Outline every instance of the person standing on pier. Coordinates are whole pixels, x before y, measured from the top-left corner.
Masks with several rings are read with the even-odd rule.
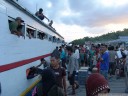
[[[75,93],[75,78],[77,67],[77,60],[74,53],[73,54],[73,50],[72,47],[67,47],[67,49],[69,57],[68,70],[68,78],[69,82],[72,87],[72,93],[70,94],[74,95]]]
[[[100,62],[101,60],[100,67],[100,72],[106,79],[107,80],[108,80],[108,76],[109,64],[109,54],[107,50],[107,45],[103,44],[101,46],[101,55]]]
[[[67,95],[66,88],[66,73],[65,68],[61,67],[60,64],[60,58],[61,57],[57,56],[52,55],[51,60],[50,58],[51,64],[49,68],[53,70],[54,71],[57,82],[57,84],[62,90],[63,91],[64,91],[65,96]]]
[[[109,73],[111,78],[114,74],[115,76],[116,63],[115,57],[116,55],[116,51],[114,51],[114,46],[111,46],[107,49],[109,49]]]

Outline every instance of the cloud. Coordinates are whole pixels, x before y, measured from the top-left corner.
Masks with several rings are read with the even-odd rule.
[[[107,7],[103,5],[100,1],[103,1],[101,0],[88,0],[80,2],[79,0],[69,0],[69,6],[71,11],[75,13],[79,13],[81,15],[73,16],[69,16],[63,17],[62,22],[66,24],[76,24],[82,26],[88,26],[90,27],[101,26],[111,23],[109,22],[113,22],[120,23],[120,19],[123,19],[124,15],[126,18],[128,15],[128,11],[125,10],[128,8],[128,2],[125,1],[125,5],[123,6],[119,6],[119,5],[117,2],[116,6],[115,7],[113,3],[112,5]],[[116,0],[116,2],[120,1],[118,0]],[[125,19],[127,22],[128,20],[127,18],[127,21],[125,17]],[[104,2],[107,3],[107,2],[108,1]]]
[[[128,9],[128,1],[124,0],[113,0],[109,1],[105,0],[87,0],[83,1],[77,0],[29,0],[26,2],[26,0],[20,0],[21,3],[26,7],[33,13],[35,13],[37,6],[37,9],[42,8],[44,9],[44,14],[49,18],[55,21],[56,22],[61,22],[65,24],[72,25],[74,24],[80,26],[86,26],[90,27],[103,26],[112,22],[116,23],[125,22],[123,21],[127,22],[128,20],[128,19],[125,18],[128,17],[128,11],[125,10]],[[109,2],[111,3],[106,3]],[[32,6],[34,7],[29,7]],[[26,3],[24,3],[25,1]]]
[[[75,25],[71,25],[61,24],[63,23],[59,24],[55,23],[54,25],[58,33],[59,32],[63,37],[64,35],[64,39],[65,38],[67,42],[69,42],[75,39],[84,38],[82,37],[90,36],[91,38],[91,34],[84,30],[86,29],[80,26]]]
[[[43,8],[44,10],[44,12],[43,13],[54,22],[53,25],[56,29],[66,40],[66,41],[70,41],[75,39],[82,38],[85,36],[87,36],[92,37],[101,35],[112,31],[121,30],[128,27],[127,24],[128,26],[128,11],[126,11],[128,8],[128,0],[19,0],[19,3],[24,6],[28,9],[34,14],[36,11],[36,9]]]

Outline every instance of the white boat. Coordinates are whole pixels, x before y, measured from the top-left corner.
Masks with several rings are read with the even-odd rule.
[[[26,69],[39,64],[41,58],[46,58],[47,61],[49,61],[50,54],[56,46],[59,46],[63,44],[64,42],[64,38],[52,28],[43,22],[39,19],[33,14],[23,7],[18,4],[17,0],[0,0],[0,26],[0,55],[1,53],[0,60],[0,87],[1,93],[0,91],[0,96],[27,96],[29,95],[25,95],[39,82],[39,78],[37,77],[34,78],[29,80],[26,79]],[[22,32],[24,32],[25,38],[25,39],[22,37],[19,38],[19,37],[11,33],[9,29],[9,23],[15,20],[16,17],[22,17],[22,18],[24,21],[24,23],[22,23]],[[31,39],[28,36],[27,30],[29,30],[29,29],[33,31],[33,35]],[[44,33],[45,35],[44,39],[43,40],[39,37],[38,33]],[[54,37],[54,41],[53,39]]]

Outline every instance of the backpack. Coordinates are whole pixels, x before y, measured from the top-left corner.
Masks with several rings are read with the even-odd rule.
[[[52,87],[48,92],[47,96],[65,96],[64,93],[63,89],[57,86],[58,85],[53,85]]]
[[[122,51],[121,50],[122,58],[126,58],[126,54]]]

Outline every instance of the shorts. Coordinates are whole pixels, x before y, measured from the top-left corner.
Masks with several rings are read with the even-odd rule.
[[[76,71],[73,71],[73,73],[70,78],[68,75],[68,78],[70,85],[74,85],[75,81],[75,79]],[[68,74],[69,74],[69,73],[68,72]]]

